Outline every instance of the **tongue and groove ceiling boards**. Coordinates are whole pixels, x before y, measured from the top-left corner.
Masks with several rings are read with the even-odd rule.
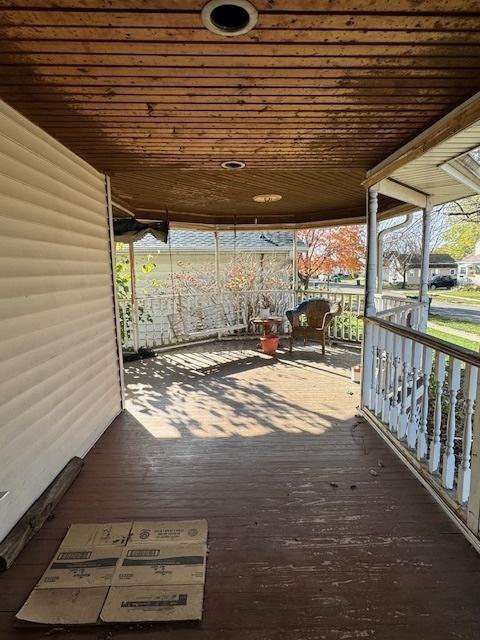
[[[360,219],[364,215],[365,195],[362,184],[366,171],[480,89],[480,5],[478,0],[252,0],[259,14],[256,26],[243,35],[226,37],[207,31],[200,18],[204,0],[0,0],[0,97],[110,177],[115,198],[142,218],[161,217],[167,207],[171,221],[193,224],[291,224]],[[281,194],[279,202],[257,203],[252,200],[256,194]],[[232,159],[247,163],[244,169],[221,169],[221,163]],[[384,211],[399,203],[384,197],[379,206]]]

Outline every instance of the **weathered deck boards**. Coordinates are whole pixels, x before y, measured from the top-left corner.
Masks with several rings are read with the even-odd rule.
[[[70,522],[130,519],[209,518],[210,544],[203,623],[131,630],[127,629],[94,629],[53,634],[70,639],[156,639],[164,635],[172,640],[303,640],[369,638],[394,640],[471,639],[480,637],[480,560],[429,496],[368,426],[355,418],[358,388],[350,382],[348,367],[359,358],[358,352],[331,349],[324,360],[315,348],[302,348],[274,360],[227,342],[173,353],[129,366],[130,411],[116,421],[85,460],[85,468],[50,520],[29,544],[12,569],[0,577],[0,640],[45,638],[45,630],[13,630],[13,616],[44,569]]]

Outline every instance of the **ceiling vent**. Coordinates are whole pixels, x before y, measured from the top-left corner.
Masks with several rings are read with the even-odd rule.
[[[246,33],[256,26],[258,18],[258,13],[254,6],[247,0],[233,0],[229,3],[222,0],[210,0],[203,8],[201,14],[201,18],[204,25],[207,29],[216,34],[229,37],[241,35]]]

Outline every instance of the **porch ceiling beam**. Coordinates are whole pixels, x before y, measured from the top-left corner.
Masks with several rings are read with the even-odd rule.
[[[453,110],[406,144],[367,172],[367,177],[363,184],[367,187],[374,185],[388,177],[396,170],[427,152],[430,149],[463,130],[480,120],[480,91]]]
[[[423,209],[427,207],[428,195],[401,183],[395,181],[389,178],[385,178],[376,184],[376,189],[382,194],[394,198],[403,202],[417,206]]]
[[[440,168],[452,177],[477,193],[480,193],[480,181],[470,172],[464,167],[462,167],[460,163],[454,161],[452,162],[447,162],[440,165]]]

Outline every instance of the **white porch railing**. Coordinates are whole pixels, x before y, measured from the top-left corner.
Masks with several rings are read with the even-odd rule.
[[[219,320],[219,314],[212,313],[203,318],[202,337],[225,335],[240,331],[254,332],[250,320],[259,315],[261,309],[268,306],[272,315],[286,318],[282,330],[287,331],[288,322],[285,315],[286,311],[295,305],[295,296],[293,290],[247,290],[240,292],[213,292],[198,294],[164,294],[154,297],[136,298],[136,312],[133,312],[131,300],[119,300],[123,347],[128,348],[141,346],[148,347],[158,347],[174,345],[186,340],[176,332],[174,318],[185,319],[185,321],[198,315],[198,309],[217,308],[221,306],[223,319]]]
[[[268,305],[273,316],[286,317],[281,330],[288,332],[289,328],[285,312],[304,300],[317,297],[322,297],[341,304],[343,312],[333,320],[329,332],[331,338],[347,342],[361,342],[363,335],[363,327],[364,293],[329,290],[298,291],[297,293],[290,289],[278,290],[248,290],[240,292],[213,292],[198,294],[164,294],[153,297],[137,298],[135,308],[129,299],[119,300],[122,335],[124,348],[155,347],[174,345],[185,340],[172,328],[172,317],[183,318],[193,318],[199,309],[222,306],[227,320],[220,326],[215,313],[211,314],[209,321],[205,318],[203,335],[213,337],[240,331],[238,327],[243,326],[242,333],[252,333],[254,329],[249,320],[259,315],[261,309]],[[421,304],[416,302],[405,303],[405,299],[397,296],[377,296],[377,307],[384,318],[390,321],[417,329],[420,325]]]
[[[405,302],[405,300],[392,297],[390,299],[380,298],[379,305],[382,310],[377,312],[376,317],[392,323],[413,329],[418,331],[426,326],[425,317],[426,312],[424,303],[418,302]]]
[[[361,408],[367,417],[402,456],[419,474],[455,515],[477,536],[479,531],[480,490],[480,433],[474,415],[480,399],[478,386],[480,359],[477,354],[377,317],[365,319],[365,333]]]

